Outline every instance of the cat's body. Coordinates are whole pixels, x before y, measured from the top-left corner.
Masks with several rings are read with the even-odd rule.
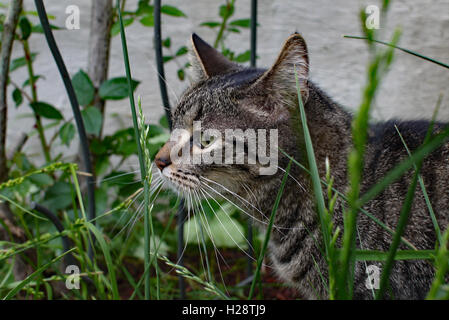
[[[286,281],[295,284],[305,298],[323,298],[327,296],[321,277],[327,278],[327,267],[322,253],[316,244],[317,239],[321,239],[321,231],[316,212],[310,180],[298,170],[292,173],[302,181],[305,191],[295,185],[295,181],[289,181],[274,224],[285,229],[273,230],[271,242],[271,258],[279,276]],[[342,110],[313,85],[310,85],[312,103],[306,103],[305,107],[316,154],[320,175],[324,177],[325,156],[329,157],[335,188],[343,193],[347,190],[347,181],[346,172],[348,151],[351,146],[349,115],[345,116],[338,115]],[[394,125],[396,125],[411,152],[422,144],[429,125],[426,121],[390,121],[371,126],[369,142],[366,152],[362,189],[362,193],[379,181],[396,165],[409,156]],[[449,181],[442,177],[449,177],[449,144],[446,144],[426,158],[421,169],[421,173],[438,221],[440,228],[444,229],[449,224]],[[429,261],[396,261],[390,280],[393,297],[399,299],[423,299],[429,290],[434,274],[433,267]],[[395,229],[413,172],[411,169],[407,174],[387,187],[387,189],[363,208],[392,229]],[[404,235],[417,249],[434,249],[436,235],[422,191],[418,186],[411,211],[412,213]],[[357,247],[361,249],[388,251],[393,236],[366,215],[359,213],[357,228]],[[373,293],[366,285],[367,276],[366,269],[367,265],[376,265],[382,271],[382,264],[368,261],[366,263],[358,262],[356,266],[354,297],[361,299],[373,299]],[[339,136],[340,140],[323,138],[323,129],[316,130],[315,121]],[[338,202],[335,211],[335,224],[342,229],[342,201]],[[324,120],[322,115],[311,110],[317,110],[317,102],[321,104],[318,110],[326,110],[329,121]],[[271,191],[266,190],[266,194],[274,194],[279,186],[274,184]],[[400,249],[411,249],[402,244]],[[436,129],[441,128],[441,124],[435,124]],[[268,204],[265,212],[269,212],[270,204]],[[313,99],[315,94],[321,99]]]
[[[333,101],[308,79],[308,56],[304,40],[297,34],[288,39],[275,64],[268,70],[244,68],[228,61],[194,34],[192,41],[197,58],[193,63],[199,75],[198,80],[183,96],[174,113],[173,119],[174,127],[193,131],[193,121],[201,121],[203,126],[223,131],[229,128],[277,129],[279,133],[279,147],[305,165],[307,161],[297,110],[297,100],[294,70],[296,65],[310,133],[321,178],[325,173],[325,158],[329,160],[335,188],[344,194],[347,190],[347,157],[352,144],[351,131],[351,115]],[[316,211],[310,176],[297,166],[293,165],[276,215],[270,243],[270,255],[274,268],[281,279],[297,287],[302,297],[311,299],[326,298],[327,267],[322,251],[321,230]],[[172,144],[167,143],[156,157],[156,162],[164,177],[179,189],[199,193],[203,190],[209,190],[208,195],[213,194],[212,188],[238,203],[254,217],[262,228],[267,224],[284,172],[279,169],[275,175],[258,175],[260,165],[241,165],[173,164],[170,158]],[[366,152],[362,189],[362,193],[377,182],[391,169],[408,155],[392,122],[372,125]],[[445,144],[423,162],[422,175],[441,229],[449,223],[449,182],[445,177],[449,177],[449,144]],[[433,268],[430,262],[422,261],[396,261],[390,280],[393,298],[420,299],[425,297],[433,277]],[[394,230],[413,171],[411,171],[392,184],[379,196],[365,205],[364,209]],[[412,209],[412,215],[404,235],[417,249],[433,249],[436,240],[435,231],[422,192],[418,187]],[[357,248],[387,251],[391,243],[391,235],[364,214],[359,212]],[[428,122],[397,122],[398,127],[409,148],[413,150],[422,143],[428,127]],[[367,278],[365,263],[356,263],[354,298],[372,299],[372,291],[364,285]],[[344,204],[340,198],[335,207],[335,225],[343,229],[342,214]],[[279,153],[279,168],[286,168],[289,160]],[[192,153],[204,152],[202,147],[196,149],[192,145]],[[366,262],[380,267],[380,263]]]

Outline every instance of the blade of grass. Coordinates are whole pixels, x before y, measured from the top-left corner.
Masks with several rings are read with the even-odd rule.
[[[443,235],[443,241],[437,250],[437,254],[435,259],[436,273],[429,292],[426,299],[431,300],[439,299],[444,300],[449,300],[449,291],[442,295],[440,294],[441,288],[445,282],[445,277],[449,269],[449,248],[448,250],[449,242],[449,224],[446,230]]]
[[[176,210],[173,210],[171,215],[170,216],[166,226],[160,238],[160,240],[156,248],[157,253],[159,249],[164,240],[166,235],[168,232],[174,218],[176,214]],[[139,289],[146,275],[149,271],[149,268],[145,268],[144,272],[142,276],[139,280],[136,286],[134,291],[130,297],[129,300],[133,300],[137,290]],[[151,258],[149,265],[153,264],[153,260],[155,260],[157,256],[157,255],[153,254],[152,253]],[[180,202],[178,200],[175,206],[176,208]]]
[[[428,57],[408,49],[403,48],[396,45],[392,43],[389,43],[374,39],[371,39],[371,41],[394,48],[400,50],[404,52],[420,58],[428,61],[446,68],[449,68],[449,65],[441,62],[432,58]],[[361,36],[356,36],[344,35],[343,38],[356,39],[366,40],[369,38]]]
[[[440,229],[438,223],[426,189],[422,175],[419,175],[419,181],[427,207],[428,207],[429,213],[440,245],[443,245],[443,242]],[[429,126],[428,133],[433,131],[434,125],[441,103],[442,99],[442,95],[440,94],[439,98],[438,98],[434,112]],[[396,130],[409,156],[411,156],[411,153],[406,143],[397,126],[395,125]],[[415,166],[414,165],[416,171],[416,164]]]
[[[119,300],[120,298],[118,291],[118,289],[115,272],[115,268],[110,254],[109,247],[104,239],[102,232],[90,222],[86,222],[87,228],[93,233],[97,240],[100,245],[101,249],[102,249],[106,264],[107,265],[109,278],[112,290],[113,300]]]
[[[352,298],[353,284],[353,279],[355,263],[354,257],[356,241],[356,229],[358,213],[361,207],[358,201],[362,182],[362,178],[364,166],[364,159],[367,140],[371,107],[382,76],[387,70],[392,61],[393,55],[393,50],[391,49],[375,55],[369,67],[367,84],[365,87],[362,101],[355,117],[352,123],[352,130],[353,148],[348,157],[349,190],[347,194],[349,208],[344,213],[344,225],[342,245],[342,249],[340,257],[340,264],[341,268],[338,274],[337,298],[341,299]],[[393,43],[396,43],[400,34],[397,30],[393,36]]]
[[[443,243],[441,232],[432,206],[427,192],[426,189],[422,175],[420,174],[418,178],[419,183],[425,199],[426,204],[428,208],[429,212],[437,237],[439,244],[442,245]],[[395,124],[395,127],[401,140],[405,147],[409,156],[411,156],[411,153],[397,126]],[[414,165],[416,171],[416,164],[415,166]],[[433,124],[430,125],[433,126]]]
[[[410,216],[411,207],[413,202],[416,188],[420,174],[420,172],[424,158],[414,163],[415,171],[412,181],[410,184],[400,215],[396,230],[389,252],[388,257],[383,269],[377,294],[375,299],[382,299],[393,267],[395,255],[400,243],[399,239],[404,232]],[[438,104],[436,110],[433,115],[432,121],[427,131],[423,144],[427,144],[432,136],[435,117],[438,110]],[[404,144],[405,143],[398,129],[399,134]],[[408,152],[407,145],[406,147]]]
[[[398,250],[394,258],[396,260],[431,260],[435,255],[435,250],[417,250],[419,251],[411,250]],[[388,257],[388,252],[384,252],[375,250],[356,250],[355,257],[356,261],[387,261]]]
[[[389,227],[382,222],[369,212],[362,208],[360,208],[360,211],[371,219],[377,224],[387,231],[388,232],[393,235],[394,234],[394,230]],[[281,149],[279,150],[287,157],[296,165],[306,172],[306,173],[310,174],[310,170],[309,170],[284,151]],[[411,249],[416,251],[417,250],[418,250],[410,241],[403,237],[402,236],[401,241]],[[339,197],[345,201],[347,201],[347,197],[342,193],[333,187],[332,186],[332,191],[333,191],[338,194]],[[321,179],[321,183],[325,186],[327,187],[328,186],[327,182],[323,179]]]
[[[318,170],[313,146],[311,137],[307,122],[307,119],[301,95],[301,90],[298,77],[297,71],[295,65],[295,75],[297,94],[301,123],[303,129],[303,133],[307,156],[314,194],[318,212],[318,217],[320,221],[322,230],[326,257],[328,260],[329,249],[328,247],[330,242],[331,236],[328,231],[329,230],[325,223],[326,220],[325,205],[322,188],[321,187],[321,181]]]
[[[258,258],[257,263],[255,274],[251,284],[250,291],[248,296],[248,300],[251,300],[254,294],[256,284],[259,280],[260,276],[260,273],[264,257],[266,252],[272,229],[276,213],[283,193],[284,187],[286,183],[291,167],[292,160],[289,163],[286,169],[282,180],[281,185],[276,197],[275,201],[270,217],[261,251]]]
[[[149,224],[150,219],[149,214],[149,206],[147,194],[149,190],[147,183],[147,174],[145,168],[145,161],[139,139],[140,135],[134,98],[132,84],[132,80],[126,38],[120,4],[120,0],[116,0],[116,9],[118,14],[119,20],[121,40],[125,68],[128,85],[130,105],[136,142],[137,146],[140,170],[141,174],[141,179],[144,184],[145,194],[144,232],[145,244],[144,246],[146,251],[144,254],[144,261],[145,269],[149,269],[150,255],[150,242],[151,238]],[[150,299],[150,272],[145,275],[144,287],[145,289],[145,299]]]
[[[365,204],[369,201],[373,199],[378,195],[389,185],[400,177],[415,164],[423,159],[432,152],[439,147],[448,140],[449,134],[449,126],[446,126],[446,128],[436,135],[429,139],[429,141],[420,146],[410,157],[404,160],[384,176],[378,183],[363,194],[359,200],[359,207]]]
[[[49,262],[43,265],[26,278],[22,281],[14,288],[10,291],[8,293],[3,299],[4,300],[8,300],[15,296],[20,290],[30,282],[37,276],[39,275],[54,263],[62,258],[67,254],[75,250],[75,248],[73,248],[69,250],[60,255],[53,259]]]
[[[396,252],[399,246],[400,242],[400,238],[404,232],[408,221],[409,220],[411,208],[418,180],[419,173],[422,165],[422,160],[416,165],[416,169],[411,183],[408,189],[406,197],[403,205],[401,211],[395,234],[389,251],[388,256],[383,269],[380,281],[379,289],[376,295],[376,299],[382,299],[384,295],[389,279],[395,259]]]

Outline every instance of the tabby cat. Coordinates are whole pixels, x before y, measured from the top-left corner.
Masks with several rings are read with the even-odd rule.
[[[352,146],[351,129],[352,115],[331,99],[309,79],[309,61],[306,43],[300,35],[295,33],[286,40],[275,62],[270,69],[248,68],[230,61],[196,35],[192,34],[194,83],[183,95],[173,113],[173,129],[182,129],[194,136],[194,121],[201,121],[202,129],[213,128],[222,132],[228,129],[278,129],[278,147],[303,164],[307,163],[304,141],[299,125],[295,70],[297,74],[320,175],[324,178],[326,157],[328,158],[336,189],[344,193],[348,189],[347,168],[348,153]],[[269,246],[270,260],[279,277],[297,288],[301,298],[314,299],[326,298],[327,265],[322,253],[322,238],[311,183],[310,176],[297,166],[293,164],[275,219]],[[277,173],[270,175],[260,175],[260,164],[196,164],[171,161],[173,142],[168,142],[157,155],[155,160],[163,178],[176,189],[187,194],[207,190],[209,195],[220,195],[237,203],[253,217],[262,228],[266,226],[289,159],[279,151]],[[372,186],[400,161],[407,158],[408,154],[396,130],[395,124],[412,151],[423,142],[429,123],[424,121],[389,121],[371,125],[363,175],[362,193]],[[444,230],[449,221],[449,144],[446,143],[425,159],[421,172],[440,227]],[[434,268],[429,261],[396,261],[390,279],[388,298],[403,299],[424,299],[434,276]],[[363,207],[391,228],[395,228],[413,171],[411,170]],[[435,231],[422,192],[418,189],[413,203],[411,216],[404,235],[417,249],[433,249],[436,241]],[[357,248],[388,251],[393,236],[363,214],[359,214],[357,229]],[[382,264],[375,262],[357,262],[355,273],[354,299],[372,299],[373,293],[366,285],[367,278],[366,265],[377,265],[381,270]],[[196,144],[190,139],[185,142],[192,153],[200,153],[218,141]],[[345,204],[339,199],[335,207],[334,224],[342,229],[342,212]],[[444,125],[436,123],[436,131]],[[402,245],[399,249],[410,249]]]

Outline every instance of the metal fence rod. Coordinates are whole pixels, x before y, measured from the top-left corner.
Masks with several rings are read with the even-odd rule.
[[[95,185],[93,167],[92,168],[91,157],[87,137],[78,101],[68,72],[51,30],[44,5],[42,0],[35,0],[35,3],[39,18],[49,47],[63,81],[72,108],[80,140],[82,156],[85,168],[85,170],[91,175],[86,177],[87,179],[88,214],[88,219],[90,220],[94,219],[96,215],[95,210],[95,196],[94,191]],[[92,257],[93,253],[91,243],[89,249],[89,256]]]
[[[250,28],[251,32],[250,39],[250,47],[251,57],[250,61],[251,67],[256,67],[256,61],[257,39],[257,0],[252,0],[251,3],[251,17]]]
[[[250,33],[251,31],[250,38],[250,63],[251,67],[256,67],[257,31],[257,0],[251,0],[251,12]],[[249,218],[247,226],[248,230],[247,238],[249,245],[248,251],[247,272],[247,277],[252,277],[253,273],[253,259],[254,253],[253,242],[253,219]]]
[[[156,56],[157,68],[159,84],[162,102],[169,125],[171,130],[172,125],[170,105],[167,90],[164,67],[162,49],[161,23],[161,0],[154,0],[154,44]]]

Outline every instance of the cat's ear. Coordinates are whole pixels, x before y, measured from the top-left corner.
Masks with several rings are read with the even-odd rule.
[[[262,75],[256,82],[254,86],[264,90],[268,90],[276,95],[278,94],[282,97],[296,95],[297,91],[295,73],[295,69],[298,76],[299,84],[301,91],[301,95],[304,103],[306,102],[309,94],[307,83],[309,72],[309,64],[307,47],[304,39],[298,33],[294,33],[286,40],[278,56],[276,61],[271,68]]]
[[[225,57],[218,51],[207,43],[194,33],[191,37],[192,47],[193,51],[191,55],[191,61],[190,61],[197,79],[198,80],[206,79],[211,77],[228,73],[239,69],[238,64],[232,62]]]

